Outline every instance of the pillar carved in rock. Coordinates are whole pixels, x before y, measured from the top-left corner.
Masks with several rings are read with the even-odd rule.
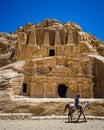
[[[49,37],[49,33],[50,32],[46,31],[44,37],[44,43],[42,44],[46,45],[50,45]]]
[[[27,40],[27,36],[26,33],[22,32],[19,32],[18,35],[18,44],[24,44],[25,45]]]
[[[58,30],[56,30],[55,39],[55,45],[60,45],[61,44],[60,35],[60,31]]]
[[[36,34],[35,29],[33,29],[29,32],[28,33],[28,44],[32,44],[36,45]]]
[[[72,31],[68,31],[68,37],[67,44],[74,44],[73,33]]]

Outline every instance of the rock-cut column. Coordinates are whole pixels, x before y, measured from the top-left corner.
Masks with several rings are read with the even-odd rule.
[[[55,39],[55,45],[61,45],[60,35],[60,31],[58,30],[56,30]]]
[[[18,35],[18,43],[19,45],[24,44],[25,45],[27,40],[27,36],[26,33],[22,32],[19,32]]]
[[[50,32],[46,31],[44,37],[44,45],[50,45],[49,37],[49,33]]]
[[[70,31],[68,33],[68,40],[67,44],[74,44],[73,33],[74,32]]]
[[[28,33],[28,43],[26,44],[32,44],[36,45],[36,34],[35,29],[33,29],[29,32]]]

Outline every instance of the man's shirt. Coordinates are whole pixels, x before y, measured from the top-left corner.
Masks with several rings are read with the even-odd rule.
[[[75,99],[75,105],[78,105],[79,103],[79,98],[77,96]]]

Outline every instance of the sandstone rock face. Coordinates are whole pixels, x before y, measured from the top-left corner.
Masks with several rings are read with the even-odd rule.
[[[11,88],[11,92],[10,97],[17,95],[27,96],[36,98],[47,97],[57,98],[58,97],[75,97],[78,93],[82,97],[104,97],[104,93],[103,88],[104,90],[103,79],[104,81],[103,73],[104,69],[103,58],[101,58],[99,62],[97,56],[104,57],[104,42],[102,42],[90,34],[83,32],[80,26],[74,23],[70,22],[64,23],[66,24],[62,24],[57,20],[53,19],[53,20],[47,19],[42,22],[38,24],[27,23],[24,27],[17,29],[15,34],[9,35],[9,37],[12,37],[12,41],[10,45],[2,42],[0,49],[0,54],[1,52],[0,58],[2,62],[0,70],[0,90],[3,91]],[[0,39],[4,39],[4,34]],[[3,59],[5,61],[3,64]],[[103,71],[100,73],[101,69]],[[7,37],[6,33],[5,37]]]
[[[0,119],[9,119],[13,120],[18,119],[28,119],[32,116],[46,116],[51,115],[49,116],[56,115],[63,116],[64,109],[66,104],[69,103],[71,103],[72,104],[74,100],[73,98],[69,98],[65,99],[57,98],[52,99],[52,98],[47,99],[46,97],[45,99],[39,98],[41,99],[31,98],[18,97],[16,98],[17,97],[13,98],[12,97],[11,101],[4,103],[2,103],[2,107],[0,107],[0,111],[2,112],[0,115]],[[104,100],[102,99],[90,99],[86,98],[88,99],[80,99],[81,104],[86,102],[89,101],[91,109],[88,110],[87,108],[85,111],[85,115],[96,116],[104,116]],[[66,115],[68,114],[68,110],[65,114]],[[77,116],[78,116],[77,112],[76,114],[73,114]],[[27,113],[32,113],[32,115],[30,114]],[[4,114],[5,113],[7,114]]]
[[[94,80],[93,78],[94,84],[94,97],[99,97],[100,98],[104,97],[104,57],[100,56],[94,56],[93,70]]]
[[[13,61],[13,59],[15,48],[17,41],[17,34],[10,34],[4,33],[0,33],[0,67],[4,66],[13,62],[12,59]]]

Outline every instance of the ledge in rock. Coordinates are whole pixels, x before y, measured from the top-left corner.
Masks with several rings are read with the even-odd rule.
[[[32,119],[32,114],[30,113],[0,113],[0,120],[25,120]]]

